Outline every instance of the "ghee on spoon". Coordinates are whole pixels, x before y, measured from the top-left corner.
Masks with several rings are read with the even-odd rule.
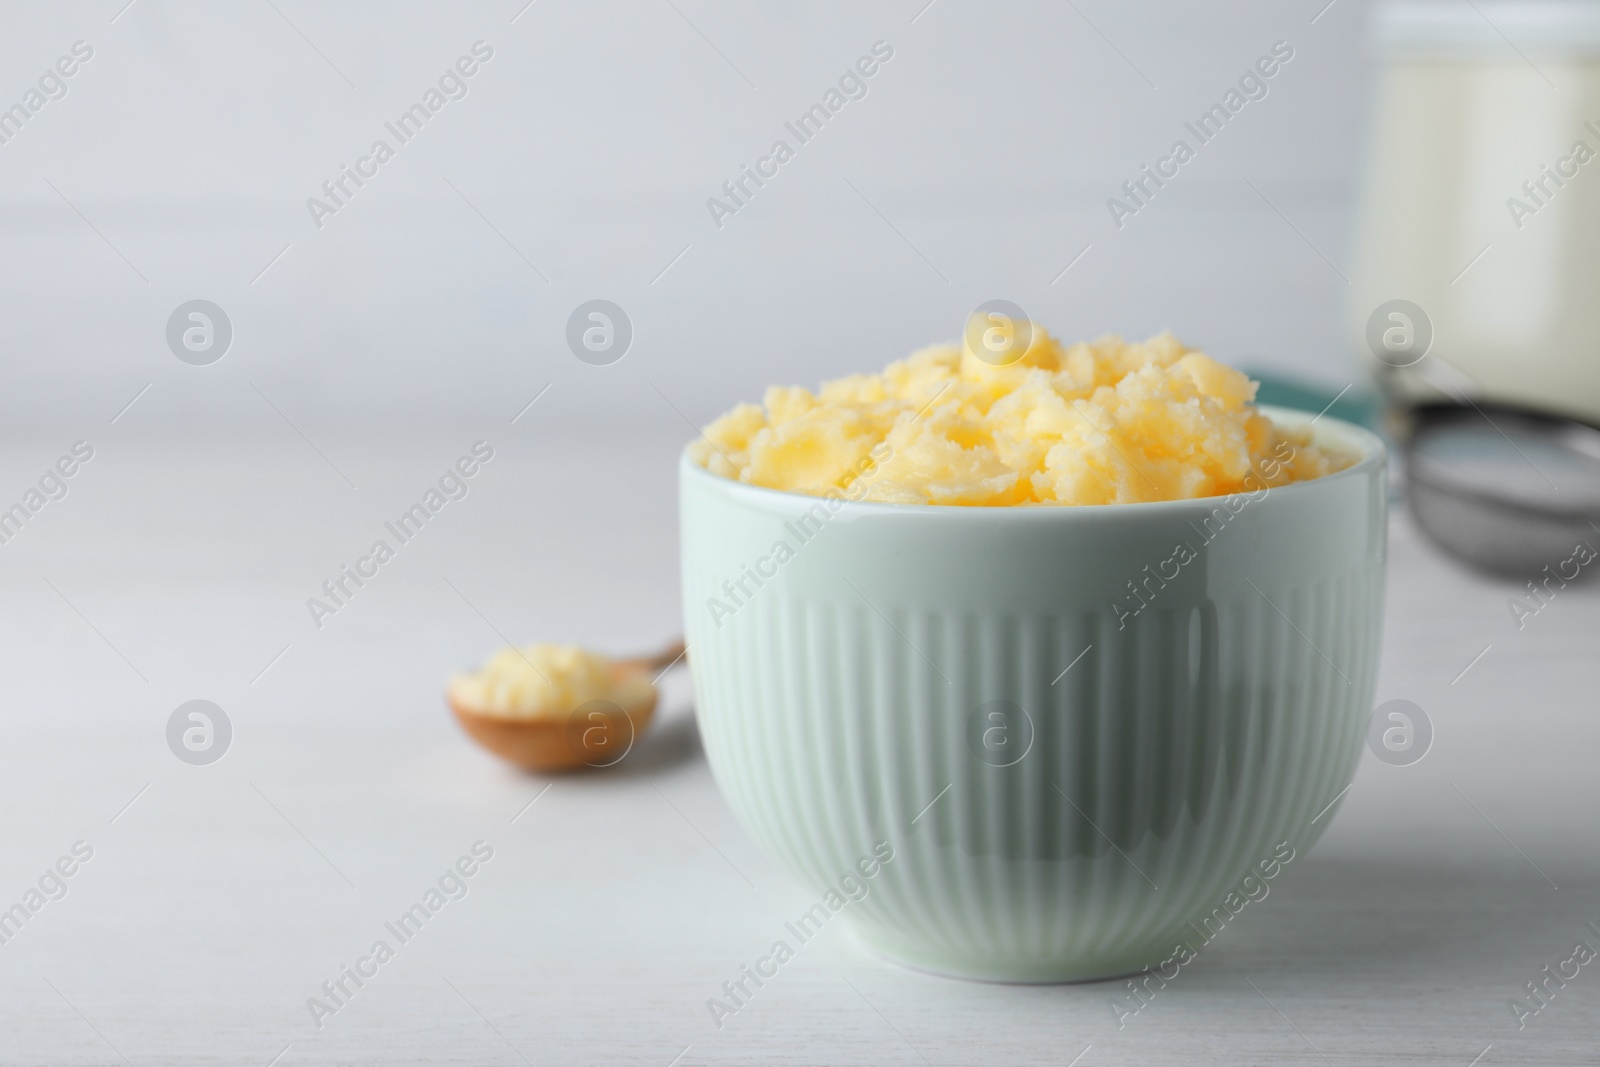
[[[456,675],[449,684],[447,700],[462,728],[483,747],[520,767],[538,772],[609,766],[621,760],[650,723],[659,697],[652,680],[685,657],[685,645],[679,640],[658,654],[615,660],[572,645],[537,645],[499,650],[481,669]]]

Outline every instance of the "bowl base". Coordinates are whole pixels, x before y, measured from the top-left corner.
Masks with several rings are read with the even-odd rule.
[[[1084,959],[1032,959],[1015,957],[973,956],[952,950],[930,949],[878,938],[854,924],[851,930],[859,943],[871,953],[893,964],[940,977],[997,984],[1038,985],[1085,983],[1126,979],[1142,974],[1152,959],[1160,959],[1160,953],[1153,951],[1103,956]]]

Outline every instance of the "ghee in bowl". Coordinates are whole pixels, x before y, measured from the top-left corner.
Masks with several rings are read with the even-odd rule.
[[[1245,375],[1185,346],[1167,332],[1135,344],[1111,335],[1065,347],[1034,323],[1015,325],[1028,338],[1004,364],[991,363],[967,344],[932,345],[874,375],[855,375],[827,383],[815,394],[801,387],[771,387],[762,406],[743,403],[711,424],[688,451],[707,470],[748,484],[812,495],[854,489],[850,499],[895,503],[960,505],[1103,504],[1218,496],[1322,476],[1351,460],[1311,443],[1309,432],[1276,425],[1252,405],[1257,387]]]
[[[1371,433],[1331,418],[1253,406],[1243,378],[1160,337],[1137,347],[1109,341],[1038,353],[1007,367],[972,366],[966,351],[932,350],[872,378],[846,379],[812,396],[780,389],[764,409],[737,409],[687,449],[679,467],[684,609],[702,740],[719,786],[750,835],[833,912],[827,890],[866,857],[879,857],[870,895],[847,904],[847,923],[880,953],[931,971],[1010,981],[1059,981],[1125,974],[1203,949],[1263,879],[1282,875],[1326,827],[1354,773],[1372,704],[1382,611],[1386,495],[1384,445]],[[1058,408],[1033,374],[1070,401]]]

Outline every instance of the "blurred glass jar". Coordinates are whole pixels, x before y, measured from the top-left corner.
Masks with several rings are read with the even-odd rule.
[[[1376,13],[1380,76],[1359,224],[1349,320],[1360,348],[1400,418],[1417,405],[1471,402],[1600,425],[1600,2],[1393,2]]]

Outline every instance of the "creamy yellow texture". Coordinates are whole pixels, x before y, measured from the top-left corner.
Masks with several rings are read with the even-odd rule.
[[[643,672],[624,672],[619,679],[608,658],[571,645],[535,645],[522,648],[502,648],[478,671],[453,676],[449,689],[450,700],[462,708],[493,716],[523,719],[564,718],[571,710],[591,700],[604,699],[628,710],[648,699],[653,686]]]
[[[1111,335],[1065,347],[1035,324],[1006,325],[999,359],[982,347],[980,323],[973,320],[963,344],[927,347],[875,374],[856,375],[825,383],[817,394],[796,386],[768,388],[763,405],[741,404],[711,424],[690,447],[690,457],[714,473],[750,484],[812,495],[887,502],[954,505],[1098,504],[1183,499],[1252,491],[1327,474],[1351,461],[1310,444],[1310,433],[1277,426],[1253,406],[1257,383],[1163,333],[1136,344]]]

